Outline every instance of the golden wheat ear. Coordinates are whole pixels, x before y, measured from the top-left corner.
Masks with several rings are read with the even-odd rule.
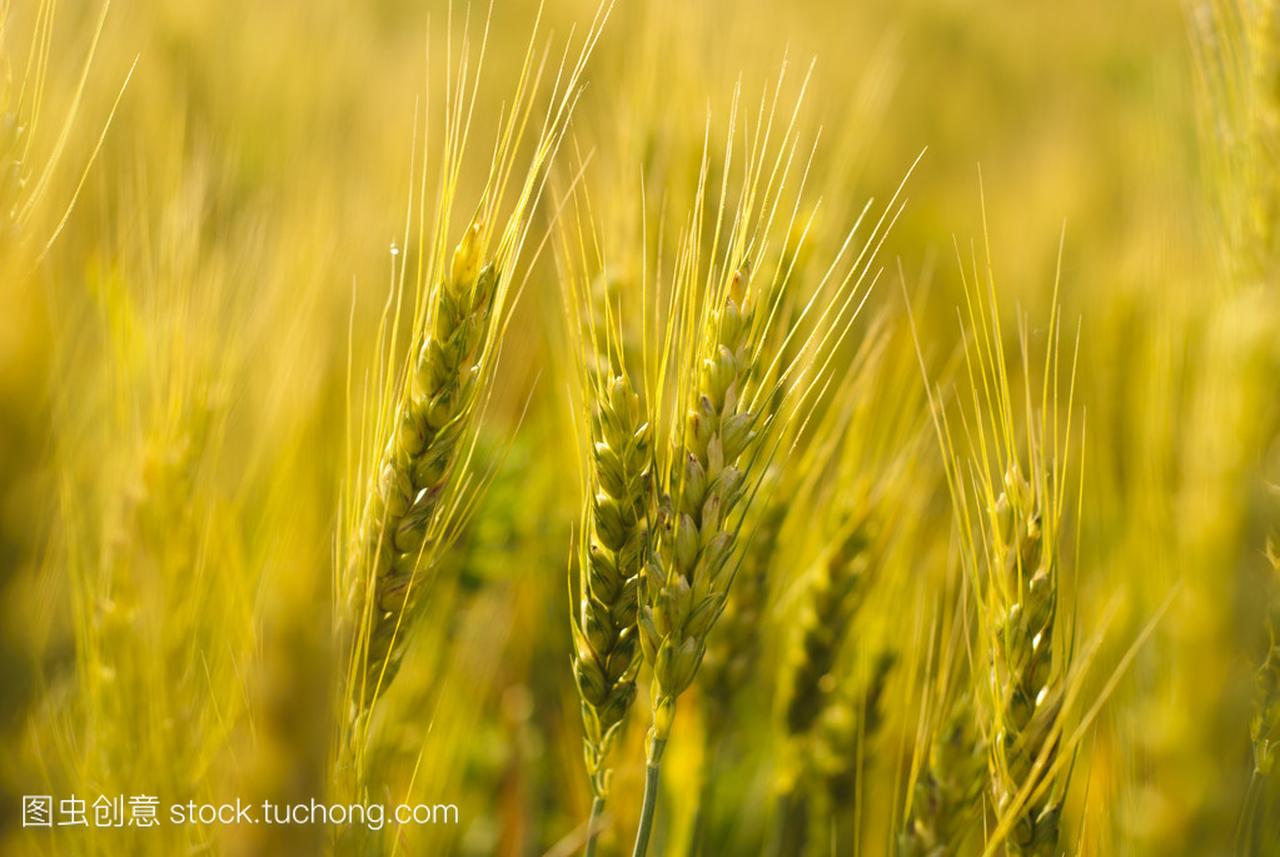
[[[651,834],[663,755],[673,727],[677,702],[697,677],[712,631],[723,611],[739,564],[739,532],[791,420],[802,423],[833,376],[832,363],[879,272],[873,272],[875,253],[902,206],[896,193],[856,254],[850,253],[861,219],[842,243],[825,275],[805,289],[795,317],[782,321],[765,266],[758,263],[776,246],[785,246],[786,225],[774,219],[791,164],[796,128],[793,116],[772,159],[768,133],[759,134],[750,153],[739,198],[727,201],[704,223],[704,188],[699,189],[692,224],[676,259],[671,309],[651,400],[666,403],[666,412],[659,412],[656,451],[657,500],[649,556],[642,577],[639,623],[642,652],[653,673],[650,686],[653,721],[646,740],[646,783],[633,854],[645,855]],[[760,110],[769,128],[776,101]]]
[[[413,247],[413,265],[393,251],[396,266],[379,340],[381,374],[365,407],[359,449],[352,462],[338,555],[337,612],[341,642],[346,654],[346,710],[338,740],[337,765],[362,790],[372,710],[394,680],[435,573],[476,504],[477,486],[470,474],[479,421],[491,391],[525,265],[524,251],[551,165],[581,94],[583,71],[613,4],[604,1],[574,53],[567,48],[551,83],[547,83],[544,38],[536,22],[517,74],[511,105],[500,118],[482,192],[460,237],[450,249],[459,180],[466,158],[477,89],[470,58],[483,67],[485,38],[476,52],[464,35],[444,106],[444,132],[434,212],[428,215],[429,172],[435,161],[415,150],[416,186],[412,189],[403,247]],[[409,349],[401,349],[397,336],[406,321],[412,332]],[[534,117],[540,103],[546,108],[540,123]]]
[[[1028,355],[1026,326],[1020,328],[1020,362],[1007,355],[995,283],[988,263],[985,275],[979,274],[976,250],[970,260],[960,259],[965,300],[963,336],[967,394],[957,431],[935,397],[933,407],[962,547],[964,570],[978,605],[978,646],[991,668],[973,672],[988,763],[988,789],[997,824],[987,837],[987,853],[1001,846],[1012,855],[1052,855],[1059,848],[1061,814],[1071,770],[1059,763],[1072,758],[1062,741],[1062,722],[1073,648],[1060,620],[1067,490],[1073,426],[1074,360],[1070,366],[1064,402],[1061,388],[1060,325],[1056,283],[1043,360],[1038,366]],[[1043,376],[1038,387],[1032,376],[1038,367]],[[1012,379],[1022,372],[1021,391]]]

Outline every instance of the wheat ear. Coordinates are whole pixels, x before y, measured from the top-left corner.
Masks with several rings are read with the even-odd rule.
[[[572,627],[575,644],[573,671],[581,700],[585,737],[585,758],[594,798],[586,853],[594,853],[596,837],[595,827],[609,790],[608,754],[635,696],[635,677],[641,662],[637,632],[638,588],[646,549],[648,504],[651,494],[651,429],[643,418],[640,399],[623,370],[598,387],[591,425],[591,468],[592,492],[586,512],[588,534],[580,560],[580,604]]]
[[[963,697],[952,704],[946,721],[931,741],[927,766],[915,784],[910,817],[905,830],[898,838],[898,854],[902,857],[950,857],[957,853],[974,815],[974,808],[983,786],[987,752],[975,729],[975,713],[971,698]]]
[[[815,726],[829,705],[838,702],[833,672],[866,587],[872,538],[869,517],[857,512],[848,516],[835,540],[820,557],[797,621],[797,629],[782,675],[782,729],[790,756],[780,778],[773,852],[779,854],[803,850],[807,838],[810,813],[809,788],[812,771]]]
[[[856,833],[847,824],[855,819],[854,813],[840,811],[855,804],[858,796],[859,778],[868,747],[878,735],[883,722],[883,698],[890,675],[897,659],[892,652],[883,652],[875,660],[872,671],[859,692],[841,692],[828,702],[814,726],[810,765],[821,792],[826,812],[834,822],[833,842],[849,844]]]
[[[653,724],[648,734],[645,800],[633,853],[646,854],[662,756],[670,733],[678,697],[691,685],[705,652],[707,636],[723,608],[732,574],[730,559],[736,538],[729,519],[744,494],[744,468],[749,466],[760,414],[751,412],[744,390],[754,368],[753,318],[754,304],[744,268],[733,273],[724,303],[710,312],[694,400],[687,410],[682,442],[673,458],[660,508],[650,559],[642,575],[642,604],[639,621],[643,653],[653,670],[652,690]]]
[[[1054,545],[1046,545],[1042,506],[1035,486],[1022,477],[1016,464],[1006,472],[1003,490],[990,514],[996,534],[990,559],[992,576],[987,608],[992,637],[992,679],[995,691],[996,727],[991,746],[990,767],[994,803],[998,813],[1008,812],[1026,784],[1057,757],[1052,727],[1058,713],[1053,643],[1057,606],[1057,566]],[[1051,790],[1044,790],[1041,796],[1022,805],[1005,843],[1009,854],[1053,857],[1057,850],[1061,807]]]
[[[361,547],[355,561],[372,563],[371,621],[364,647],[360,700],[368,707],[396,673],[407,630],[405,617],[411,617],[424,584],[419,568],[440,513],[439,502],[469,428],[477,396],[478,382],[491,338],[492,311],[499,277],[493,263],[481,264],[482,226],[477,223],[470,228],[454,252],[448,276],[432,291],[429,328],[421,343],[412,370],[410,389],[397,410],[393,432],[384,452],[363,518]]]

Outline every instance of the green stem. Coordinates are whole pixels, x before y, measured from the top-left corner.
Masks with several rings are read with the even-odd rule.
[[[595,857],[599,827],[605,803],[604,798],[597,794],[593,801],[587,828],[587,839],[583,857]]]
[[[1246,793],[1243,809],[1237,823],[1236,838],[1236,853],[1243,855],[1253,853],[1253,840],[1254,817],[1261,792],[1262,780],[1256,767],[1252,773]]]
[[[650,756],[646,769],[645,786],[640,820],[636,835],[632,857],[646,857],[653,824],[660,774],[661,758],[666,743],[666,739],[654,739]]]

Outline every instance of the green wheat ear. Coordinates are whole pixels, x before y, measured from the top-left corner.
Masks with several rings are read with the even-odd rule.
[[[412,617],[424,585],[421,572],[422,559],[430,554],[430,539],[441,513],[440,501],[468,431],[477,396],[478,383],[489,342],[498,273],[492,262],[481,264],[482,225],[476,223],[468,231],[454,252],[449,274],[432,293],[431,324],[418,349],[409,390],[397,412],[394,431],[388,441],[365,512],[358,563],[370,562],[373,570],[372,621],[365,654],[366,672],[361,698],[367,707],[395,676],[408,630],[404,617]]]
[[[579,561],[582,575],[580,604],[573,626],[575,645],[573,671],[582,702],[586,763],[596,798],[606,798],[610,779],[605,759],[635,696],[635,676],[641,664],[637,628],[638,593],[646,546],[648,504],[651,493],[651,428],[643,417],[640,400],[624,371],[609,378],[598,391],[591,423],[593,492],[587,512],[589,534]]]
[[[1056,688],[1058,675],[1053,652],[1054,627],[1057,613],[1057,568],[1052,546],[1046,551],[1041,502],[1033,485],[1023,478],[1016,464],[1005,473],[1004,489],[990,513],[996,535],[991,555],[992,587],[988,619],[993,637],[992,670],[998,716],[991,752],[992,789],[997,811],[1004,814],[1035,773],[1037,762],[1052,761],[1058,751],[1051,737],[1053,723],[1058,714]],[[1039,798],[1027,801],[1018,813],[1006,844],[1010,854],[1053,855],[1059,839],[1060,806],[1055,795],[1048,791]]]
[[[744,269],[734,273],[725,304],[712,312],[709,324],[710,335],[704,346],[694,401],[687,412],[683,439],[667,476],[666,493],[661,499],[654,551],[643,573],[643,601],[639,621],[644,655],[652,666],[654,723],[649,740],[650,759],[660,758],[672,725],[676,699],[691,685],[705,652],[707,635],[722,611],[732,574],[729,561],[736,539],[728,520],[743,496],[744,477],[759,415],[750,411],[743,393],[754,366],[752,331],[754,306]]]
[[[1060,397],[1061,359],[1057,286],[1048,325],[1041,383],[1032,382],[1023,327],[1021,396],[1016,396],[1010,379],[1015,370],[1005,351],[994,282],[989,272],[981,281],[963,276],[968,329],[963,355],[970,378],[967,407],[959,408],[967,450],[958,453],[955,439],[961,436],[935,398],[931,406],[944,457],[967,577],[978,603],[978,638],[986,662],[970,671],[972,684],[981,690],[979,720],[987,746],[987,786],[997,826],[986,832],[986,852],[1002,846],[1006,854],[1045,857],[1058,853],[1063,803],[1071,776],[1072,755],[1064,752],[1061,721],[1072,654],[1068,638],[1058,629],[1062,568],[1061,540],[1073,427],[1074,363],[1068,371],[1065,401]]]
[[[825,706],[827,694],[824,689],[866,590],[873,523],[867,515],[854,513],[846,523],[840,536],[821,560],[799,619],[799,632],[788,663],[785,680],[785,728],[793,739],[808,734]]]
[[[955,701],[944,724],[931,741],[927,766],[916,783],[913,793],[910,817],[905,830],[898,838],[899,857],[949,857],[958,853],[974,817],[974,810],[982,790],[986,770],[987,750],[976,730],[976,715],[971,698],[966,696]]]

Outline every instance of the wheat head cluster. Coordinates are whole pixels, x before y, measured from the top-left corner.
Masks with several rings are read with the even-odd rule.
[[[912,0],[545,0],[489,3],[446,0],[0,0],[0,854],[30,855],[899,855],[1280,855],[1280,7],[1272,0],[1088,0],[1063,6]]]

